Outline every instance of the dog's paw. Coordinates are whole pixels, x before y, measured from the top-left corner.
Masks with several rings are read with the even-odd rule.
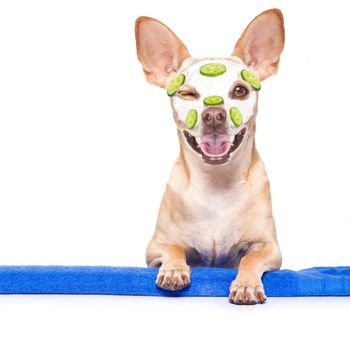
[[[236,280],[231,283],[230,289],[229,302],[240,305],[252,305],[260,303],[264,303],[267,299],[264,290],[263,285],[260,281],[253,283],[242,283],[238,280]]]
[[[189,286],[190,282],[190,278],[191,270],[188,265],[185,264],[180,266],[176,265],[173,266],[169,265],[161,266],[157,277],[156,284],[161,288],[167,290],[171,290],[173,291],[185,288],[185,287]]]

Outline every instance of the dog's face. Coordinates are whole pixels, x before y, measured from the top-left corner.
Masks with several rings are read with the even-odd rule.
[[[283,18],[279,10],[273,9],[264,12],[254,19],[248,26],[237,43],[233,54],[228,58],[195,60],[191,58],[185,46],[168,27],[153,18],[141,17],[136,21],[136,36],[138,57],[143,66],[146,77],[149,82],[166,89],[171,101],[175,121],[180,132],[180,142],[185,144],[186,149],[207,164],[214,165],[228,163],[250,132],[254,132],[255,117],[257,109],[258,93],[261,87],[260,82],[276,72],[284,42]]]
[[[206,163],[215,165],[229,161],[231,155],[240,145],[247,130],[247,122],[256,114],[257,97],[259,86],[254,84],[260,82],[256,79],[253,83],[243,74],[250,71],[238,57],[228,59],[207,59],[196,61],[185,68],[179,70],[178,74],[169,85],[170,86],[171,102],[177,127],[182,131],[186,141],[194,152],[198,153]],[[183,82],[178,88],[175,84],[178,79]]]

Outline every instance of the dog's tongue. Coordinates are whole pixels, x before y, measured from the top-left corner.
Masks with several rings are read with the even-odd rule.
[[[230,149],[231,145],[230,141],[228,136],[222,135],[215,136],[213,135],[209,135],[201,138],[201,142],[198,145],[203,153],[207,156],[210,157],[221,157],[227,154]]]

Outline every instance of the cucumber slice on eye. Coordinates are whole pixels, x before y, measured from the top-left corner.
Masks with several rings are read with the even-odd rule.
[[[229,114],[231,119],[234,125],[238,127],[239,126],[242,124],[243,120],[242,115],[238,108],[236,107],[232,107],[231,109],[230,107]]]
[[[224,103],[224,99],[220,96],[215,96],[215,95],[213,96],[209,96],[204,98],[203,103],[208,106],[212,106],[219,105]]]
[[[188,129],[193,129],[195,126],[197,122],[198,118],[198,114],[196,110],[194,109],[192,109],[188,111],[186,118],[185,123]]]
[[[213,77],[221,75],[225,73],[226,71],[226,66],[222,64],[218,63],[212,63],[204,65],[200,68],[200,73],[203,75]]]
[[[168,96],[174,96],[178,89],[184,84],[185,80],[185,75],[183,74],[179,74],[173,79],[172,79],[167,88],[167,92]]]
[[[259,80],[254,74],[249,71],[245,69],[244,68],[241,72],[241,74],[242,78],[256,90],[260,90],[261,88],[261,84]]]

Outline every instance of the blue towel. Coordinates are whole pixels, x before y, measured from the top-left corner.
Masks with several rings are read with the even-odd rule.
[[[125,295],[160,296],[184,296],[189,297],[208,296],[219,297],[228,296],[229,285],[235,277],[237,272],[233,269],[215,268],[193,268],[190,286],[183,290],[174,292],[162,290],[155,285],[155,281],[158,269],[150,268],[126,267],[82,266],[0,266],[0,294],[102,294]],[[282,270],[265,273],[263,279],[266,295],[272,297],[313,296],[350,296],[350,267],[314,267],[298,271]]]

